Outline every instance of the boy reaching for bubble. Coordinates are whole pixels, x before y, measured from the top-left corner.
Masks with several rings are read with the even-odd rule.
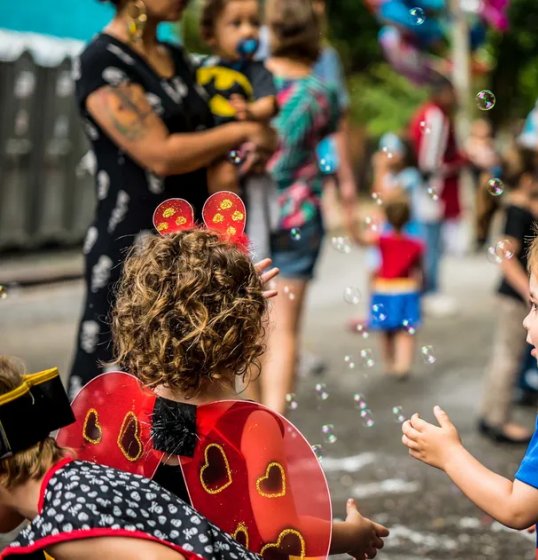
[[[408,449],[411,456],[427,464],[443,470],[465,495],[477,506],[493,518],[504,525],[514,529],[524,529],[538,522],[538,423],[526,453],[513,481],[499,475],[486,468],[464,448],[457,430],[447,414],[438,406],[434,406],[434,413],[439,425],[432,424],[424,420],[416,413],[402,425],[403,434],[402,441]],[[523,325],[527,332],[527,340],[533,347],[532,354],[536,359],[538,351],[538,238],[534,238],[529,252],[530,292],[530,311],[523,321]]]

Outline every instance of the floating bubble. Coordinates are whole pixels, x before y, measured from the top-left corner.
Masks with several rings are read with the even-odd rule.
[[[416,334],[416,329],[412,322],[407,319],[402,320],[402,325],[403,329],[410,335],[413,336]]]
[[[487,255],[488,261],[494,264],[501,264],[503,259],[496,254],[496,250],[494,246],[489,246],[487,250]]]
[[[344,358],[345,363],[346,363],[348,368],[350,369],[354,369],[356,365],[352,356],[350,355],[346,355]]]
[[[493,196],[497,197],[502,195],[504,192],[504,184],[502,180],[498,178],[492,178],[488,181],[487,186],[488,192]]]
[[[412,20],[415,25],[422,25],[425,21],[426,17],[423,9],[419,7],[415,7],[411,9],[410,8],[409,14],[410,13]]]
[[[419,124],[420,129],[423,134],[429,134],[431,131],[431,129],[427,121],[421,121]]]
[[[372,193],[371,198],[372,196],[372,199],[378,206],[382,206],[384,202],[382,196],[378,193]]]
[[[369,336],[369,332],[366,324],[364,323],[360,323],[360,322],[356,324],[354,328],[357,333],[361,335],[363,339],[367,339]]]
[[[428,365],[433,365],[437,360],[433,352],[433,346],[429,345],[425,345],[421,347],[421,354],[424,362]]]
[[[345,302],[352,305],[359,305],[361,298],[361,294],[358,288],[351,286],[345,288],[343,296]]]
[[[322,383],[317,383],[315,386],[315,390],[318,400],[322,401],[326,401],[329,397],[330,396],[328,391],[327,388],[326,384]]]
[[[514,249],[513,245],[511,241],[507,239],[504,239],[499,241],[493,246],[488,247],[487,252],[487,256],[489,261],[495,264],[501,264],[503,261],[512,259],[514,255]]]
[[[402,424],[406,419],[406,418],[403,412],[403,408],[400,406],[393,406],[392,411],[393,417],[396,423]]]
[[[393,154],[391,150],[387,146],[383,146],[382,149],[382,151],[387,158],[387,159],[391,159],[393,158]]]
[[[290,234],[291,238],[295,241],[299,241],[301,238],[301,232],[300,228],[295,228],[295,227],[291,229]]]
[[[375,422],[371,410],[367,408],[360,410],[360,416],[363,423],[366,427],[370,428],[374,426]]]
[[[348,254],[351,252],[351,243],[349,237],[336,236],[332,238],[331,242],[334,249],[341,253]]]
[[[295,295],[289,286],[285,285],[283,289],[284,294],[292,301],[295,299]]]
[[[325,452],[323,447],[319,444],[315,444],[311,446],[311,448],[314,453],[320,463],[325,456]]]
[[[297,402],[295,393],[287,393],[285,399],[286,399],[286,403],[288,410],[296,410],[298,407],[298,402]]]
[[[493,92],[489,90],[482,90],[476,94],[475,99],[477,105],[480,110],[485,111],[492,109],[496,103],[496,98]]]
[[[495,246],[495,254],[502,260],[509,260],[513,258],[514,254],[514,247],[512,242],[508,239],[504,239],[497,242]]]
[[[358,393],[355,393],[353,398],[354,400],[354,407],[359,410],[368,409],[368,406],[366,400],[362,394]]]
[[[372,350],[370,349],[361,349],[360,354],[362,365],[368,368],[372,368],[375,364],[375,359],[374,361]]]
[[[333,424],[324,424],[321,429],[325,442],[329,444],[334,444],[337,440],[337,436],[335,432],[335,429]]]
[[[379,222],[378,220],[371,216],[366,216],[364,219],[365,228],[370,231],[374,232],[378,232],[380,228]]]
[[[439,199],[439,195],[437,190],[435,187],[429,186],[427,189],[427,193],[430,198],[434,201],[437,202]]]
[[[384,322],[387,318],[385,308],[383,304],[373,304],[372,307],[372,314],[374,319],[379,322]]]
[[[319,168],[323,174],[334,174],[337,169],[337,163],[334,158],[326,157],[322,157],[318,159],[319,163]]]
[[[243,154],[241,150],[233,149],[235,150],[230,150],[227,155],[227,157],[228,161],[237,166],[241,165],[245,160],[244,154]]]

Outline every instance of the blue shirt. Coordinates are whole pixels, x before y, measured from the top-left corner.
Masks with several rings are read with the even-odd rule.
[[[515,476],[516,479],[526,484],[538,489],[538,416],[537,419],[534,433],[525,455]]]

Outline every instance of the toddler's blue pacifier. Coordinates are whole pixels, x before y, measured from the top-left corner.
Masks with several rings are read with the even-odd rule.
[[[254,38],[245,39],[240,42],[237,47],[237,53],[243,58],[252,58],[258,49],[260,44],[259,40]]]

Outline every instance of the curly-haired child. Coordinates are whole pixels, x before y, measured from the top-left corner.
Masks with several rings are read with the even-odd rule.
[[[238,377],[245,377],[256,366],[263,351],[264,324],[267,308],[267,300],[263,292],[263,279],[247,255],[214,233],[200,229],[162,237],[151,237],[127,259],[113,318],[113,329],[118,363],[128,371],[137,375],[144,384],[154,388],[158,395],[180,408],[186,404],[197,405],[222,400],[237,399],[235,385]],[[358,558],[372,558],[383,545],[382,538],[389,533],[385,528],[361,516],[352,500],[347,503],[347,521],[333,523],[332,553],[348,552]],[[155,480],[179,493],[177,467],[171,462],[158,468]],[[260,455],[265,452],[264,442],[276,440],[272,434],[253,429],[250,437],[241,440],[241,445],[259,446]],[[279,425],[274,428],[282,438]]]
[[[403,424],[403,444],[408,447],[411,456],[444,471],[468,498],[487,514],[504,525],[516,529],[524,529],[538,522],[538,423],[526,453],[513,481],[492,472],[471,455],[464,447],[457,430],[447,414],[437,405],[433,410],[439,426],[426,422],[417,414]],[[530,310],[522,323],[527,332],[527,341],[534,347],[532,354],[536,359],[538,351],[538,238],[535,238],[529,252],[528,267],[530,274]]]

